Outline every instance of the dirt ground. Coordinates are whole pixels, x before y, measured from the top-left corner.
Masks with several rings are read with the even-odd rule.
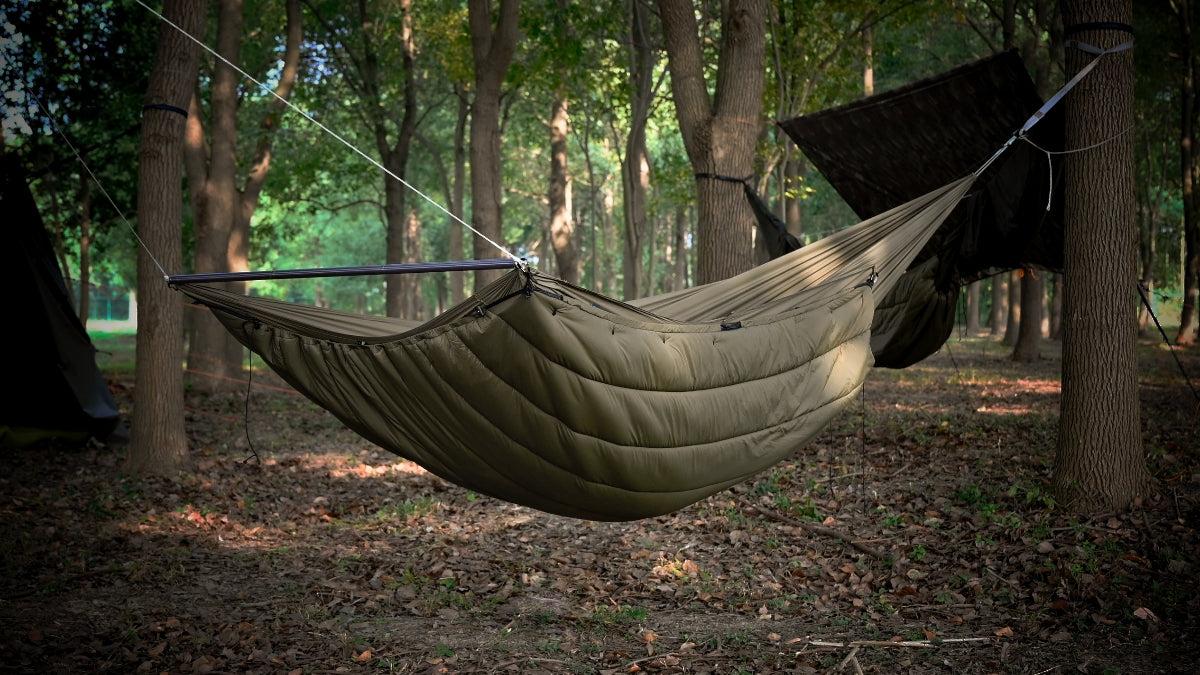
[[[0,671],[39,673],[537,673],[1194,673],[1200,660],[1198,575],[1200,487],[1196,400],[1166,349],[1147,341],[1141,354],[1144,443],[1159,492],[1134,510],[1081,519],[1054,503],[1048,484],[1057,431],[1060,359],[1050,341],[1036,364],[1013,364],[1005,349],[986,339],[954,340],[936,356],[905,371],[875,371],[862,398],[819,438],[768,473],[672,515],[628,523],[596,523],[551,516],[466,492],[362,441],[269,374],[255,373],[246,435],[243,426],[244,393],[187,400],[194,468],[171,481],[124,474],[122,447],[70,450],[49,446],[4,452],[0,462]],[[133,378],[120,374],[113,387],[127,410]],[[1200,352],[1181,353],[1187,372],[1200,376]]]

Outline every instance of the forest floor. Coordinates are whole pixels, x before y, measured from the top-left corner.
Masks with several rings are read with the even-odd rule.
[[[862,398],[811,444],[767,473],[676,513],[631,523],[598,523],[552,516],[470,493],[373,447],[266,373],[256,373],[249,405],[249,448],[243,426],[244,392],[214,397],[188,396],[188,430],[195,467],[172,480],[127,476],[120,446],[67,450],[50,446],[3,452],[0,469],[0,672],[273,673],[1194,673],[1200,660],[1200,463],[1196,401],[1167,349],[1147,340],[1140,352],[1142,419],[1149,468],[1157,479],[1158,493],[1130,511],[1079,518],[1053,502],[1048,483],[1057,434],[1061,359],[1052,341],[1035,364],[1013,363],[1006,348],[986,339],[954,339],[938,355],[903,371],[875,370]],[[129,368],[112,368],[121,406],[131,407]],[[1200,376],[1200,349],[1179,353],[1192,377]]]

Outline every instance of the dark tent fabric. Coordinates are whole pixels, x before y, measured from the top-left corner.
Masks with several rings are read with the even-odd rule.
[[[1008,51],[909,85],[836,108],[782,122],[781,126],[860,217],[866,219],[977,169],[1023,125],[1042,104],[1017,52]],[[895,287],[898,296],[880,301],[876,320],[889,329],[872,331],[877,366],[905,367],[936,351],[951,333],[960,285],[1009,269],[1031,267],[1058,270],[1062,265],[1061,199],[1052,199],[1051,181],[1058,182],[1063,172],[1056,162],[1052,171],[1044,152],[1020,140],[1007,150],[986,172],[914,260],[911,270],[919,276]],[[1055,107],[1027,134],[1039,147],[1057,150],[1062,148],[1063,118]]]
[[[6,283],[8,325],[3,334],[4,353],[9,355],[10,394],[0,409],[0,445],[10,447],[49,437],[79,440],[109,435],[119,422],[119,410],[95,360],[95,348],[69,300],[65,282],[23,172],[13,158],[4,158],[0,163],[0,208],[4,213],[5,246],[0,246],[0,264]]]

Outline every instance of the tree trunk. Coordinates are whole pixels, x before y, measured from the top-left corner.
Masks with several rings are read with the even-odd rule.
[[[966,308],[965,329],[968,337],[975,337],[981,331],[980,320],[981,286],[981,281],[975,281],[968,285],[966,297]]]
[[[1050,306],[1050,326],[1049,337],[1054,340],[1061,340],[1062,330],[1062,306],[1063,284],[1063,276],[1059,273],[1052,274],[1052,296]]]
[[[492,0],[467,0],[475,72],[470,134],[470,152],[473,222],[479,233],[475,235],[473,243],[474,256],[478,259],[503,257],[496,245],[503,246],[502,227],[502,212],[500,106],[503,82],[514,53],[518,32],[519,0],[500,0],[497,23],[492,27]],[[501,270],[475,271],[475,287],[476,291],[502,276]]]
[[[569,283],[580,284],[582,276],[580,246],[577,239],[573,214],[573,183],[568,160],[568,142],[570,129],[569,104],[566,84],[560,84],[554,95],[551,107],[550,130],[550,166],[548,191],[549,217],[547,242],[553,253],[555,274]],[[554,16],[554,27],[557,41],[560,47],[573,50],[578,44],[578,37],[567,19],[569,8],[568,0],[556,0],[557,11]],[[565,66],[560,65],[558,76],[564,83],[570,76]],[[546,263],[550,262],[550,256],[546,256]]]
[[[1193,48],[1191,30],[1192,8],[1191,0],[1179,0],[1171,4],[1179,24],[1181,38],[1180,45],[1182,68],[1182,77],[1180,87],[1180,110],[1181,114],[1180,145],[1181,186],[1184,222],[1184,258],[1183,301],[1176,343],[1182,345],[1190,345],[1196,342],[1197,297],[1200,290],[1200,208],[1196,191],[1196,180],[1200,167],[1196,145],[1196,95],[1197,56]]]
[[[687,240],[690,229],[689,224],[690,210],[686,204],[679,203],[676,208],[674,223],[675,261],[672,274],[673,282],[671,290],[681,290],[688,287],[688,268],[689,270]]]
[[[1059,440],[1052,481],[1056,500],[1071,510],[1087,514],[1126,508],[1153,489],[1143,454],[1137,372],[1136,331],[1137,237],[1132,189],[1134,182],[1132,137],[1122,133],[1133,125],[1133,52],[1128,50],[1103,57],[1089,76],[1066,97],[1066,147],[1095,147],[1087,153],[1068,155],[1065,171],[1065,256],[1063,369]],[[1066,29],[1083,24],[1102,26],[1101,22],[1132,23],[1131,0],[1068,0],[1063,7]],[[1071,37],[1104,50],[1130,38],[1124,31],[1087,26]],[[1073,74],[1094,57],[1076,48],[1068,52],[1068,73]]]
[[[862,29],[863,49],[863,93],[864,97],[872,96],[875,92],[875,87],[873,31],[871,25],[867,25]]]
[[[569,126],[568,103],[562,95],[556,95],[552,103],[550,130],[550,165],[548,194],[549,212],[549,236],[554,255],[558,276],[567,282],[578,285],[581,280],[582,268],[572,215],[573,210],[572,187],[567,155]]]
[[[416,129],[418,110],[416,93],[415,48],[411,0],[401,0],[400,7],[402,25],[401,38],[401,67],[403,79],[403,91],[400,101],[399,119],[394,121],[399,131],[394,143],[389,142],[389,128],[394,117],[382,94],[382,75],[371,33],[377,24],[367,12],[367,2],[360,0],[359,8],[367,63],[363,69],[364,85],[376,111],[374,132],[378,151],[389,173],[407,180],[407,166]],[[385,176],[386,262],[392,264],[409,262],[412,258],[408,249],[416,245],[415,234],[410,238],[411,225],[407,205],[408,187],[389,176]],[[388,316],[415,318],[416,304],[415,275],[389,275],[386,280],[386,312]]]
[[[1008,346],[1014,346],[1017,341],[1021,317],[1021,298],[1020,271],[1011,271],[1006,274],[1007,280],[1006,286],[1007,290],[1007,297],[1006,302],[1007,312],[1003,343]]]
[[[422,260],[422,252],[420,243],[421,223],[420,217],[416,209],[410,209],[406,221],[406,258],[400,262],[409,263],[416,263]],[[403,310],[403,316],[414,319],[420,319],[424,317],[424,303],[420,293],[420,286],[415,279],[404,287]],[[414,275],[400,275],[404,276],[416,276]]]
[[[206,177],[189,177],[200,182],[204,193],[203,219],[195,221],[194,269],[196,274],[229,271],[228,251],[239,199],[236,184],[237,158],[237,116],[240,76],[233,68],[218,60],[214,65],[211,94],[211,128]],[[240,375],[241,361],[229,359],[234,349],[230,344],[232,338],[211,313],[200,311],[192,318],[192,333],[188,355],[188,368],[193,389],[208,393],[230,390]],[[243,18],[243,0],[221,0],[219,4],[217,50],[222,57],[235,64],[240,62]]]
[[[630,0],[630,62],[629,73],[631,106],[630,115],[630,128],[621,165],[625,224],[623,267],[623,296],[627,301],[643,296],[643,254],[650,237],[646,206],[650,175],[645,131],[653,97],[654,53],[650,45],[647,12],[641,0]]]
[[[87,323],[90,312],[91,299],[90,286],[90,260],[93,218],[92,194],[90,177],[83,172],[80,176],[80,203],[79,208],[81,216],[79,230],[79,289],[77,311],[81,324],[86,328]]]
[[[783,200],[784,200],[783,219],[788,231],[799,238],[803,231],[803,227],[800,192],[803,188],[807,170],[807,165],[803,157],[799,155],[799,151],[793,146],[790,154],[783,167],[784,181]],[[791,144],[790,138],[784,142]]]
[[[182,161],[185,117],[171,110],[147,108],[144,115],[138,165],[138,230],[145,248],[138,251],[139,298],[133,421],[126,469],[135,473],[171,474],[186,464],[188,457],[184,421],[183,379],[182,370],[182,299],[161,280],[164,273],[182,270]],[[146,99],[146,105],[168,105],[180,110],[186,109],[198,73],[199,49],[173,27],[162,24]],[[164,16],[190,35],[202,35],[206,10],[205,3],[185,0],[165,0]],[[152,252],[164,269],[158,267],[146,249]]]
[[[765,0],[731,0],[723,5],[721,40],[714,96],[710,99],[694,6],[690,0],[658,0],[666,43],[673,95],[683,141],[697,179],[698,230],[697,235],[697,283],[709,283],[745,271],[754,265],[753,234],[756,225],[740,184],[730,180],[751,177],[762,106],[765,49],[766,7]]]
[[[450,260],[456,260],[464,258],[463,243],[463,227],[460,221],[464,214],[464,198],[466,183],[466,161],[467,157],[466,136],[470,107],[464,87],[459,84],[457,94],[458,104],[454,140],[453,195],[450,206],[451,212],[458,219],[451,219],[450,224],[449,242],[451,253]],[[450,279],[450,303],[456,305],[465,299],[465,287],[463,273],[452,273]]]
[[[1042,333],[1042,310],[1043,290],[1041,281],[1031,269],[1024,269],[1021,275],[1020,289],[1021,303],[1019,329],[1012,356],[1013,361],[1024,362],[1032,362],[1039,358]]]
[[[991,337],[998,337],[1002,335],[1006,319],[1006,313],[1008,293],[1007,288],[1008,272],[991,276],[992,298],[992,303],[989,321],[990,333]]]
[[[299,0],[286,0],[287,21],[283,67],[275,91],[276,97],[271,97],[267,114],[263,117],[254,154],[250,162],[245,184],[237,194],[235,201],[235,212],[226,253],[229,271],[239,272],[250,271],[250,225],[257,209],[273,155],[273,144],[280,120],[286,109],[285,101],[290,99],[298,74],[302,33]],[[226,335],[226,361],[231,364],[242,364],[244,349],[239,342]],[[248,282],[232,282],[229,289],[244,295],[248,289]],[[231,366],[230,370],[236,373],[240,369]]]

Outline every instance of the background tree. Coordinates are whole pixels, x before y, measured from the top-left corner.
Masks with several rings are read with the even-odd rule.
[[[752,176],[755,145],[760,131],[764,69],[766,18],[766,0],[734,0],[721,4],[720,28],[721,32],[715,87],[710,97],[703,47],[694,4],[689,0],[658,0],[665,39],[673,94],[681,135],[695,174],[698,211],[697,284],[723,279],[753,267],[753,217],[745,201],[741,184],[713,177],[717,176],[741,179]]]
[[[500,103],[504,79],[514,54],[518,34],[519,0],[501,0],[494,21],[491,0],[469,0],[468,7],[474,69],[474,87],[471,112],[470,139],[470,164],[473,225],[480,233],[497,244],[503,245],[502,228],[502,213]],[[479,259],[501,257],[501,251],[477,234],[473,241],[474,256]],[[499,270],[475,272],[475,287],[477,291],[500,276]]]
[[[647,127],[656,93],[655,74],[658,58],[652,35],[652,14],[644,0],[629,0],[628,47],[629,124],[621,165],[624,206],[625,237],[623,275],[623,298],[632,299],[643,296],[643,255],[650,235],[647,208],[647,202],[650,185],[650,160],[647,147]]]
[[[1178,46],[1180,126],[1179,137],[1179,164],[1180,168],[1185,248],[1185,262],[1183,268],[1183,302],[1176,342],[1182,345],[1190,345],[1196,342],[1197,297],[1200,292],[1200,199],[1197,195],[1196,183],[1200,177],[1200,152],[1197,148],[1197,102],[1196,79],[1198,71],[1197,53],[1193,31],[1195,8],[1194,0],[1170,0],[1168,4],[1177,24],[1178,36],[1175,42]]]
[[[0,91],[4,91],[4,152],[16,155],[29,173],[31,186],[40,203],[72,303],[85,326],[89,317],[93,288],[113,285],[133,287],[136,274],[135,244],[119,213],[95,184],[97,179],[120,208],[133,203],[137,188],[137,162],[139,121],[157,34],[157,19],[134,5],[81,3],[56,0],[34,3],[11,3],[1,13],[11,23],[0,29],[0,40],[20,41],[17,45],[6,45],[0,63]],[[76,158],[68,143],[80,154],[87,169]],[[112,71],[129,75],[113,79]]]
[[[1088,152],[1068,155],[1065,189],[1065,251],[1063,383],[1058,449],[1052,479],[1056,500],[1077,511],[1092,512],[1125,508],[1149,492],[1150,482],[1142,447],[1136,349],[1136,232],[1132,186],[1134,181],[1132,136],[1125,133],[1133,123],[1133,52],[1128,50],[1103,57],[1092,72],[1066,98],[1067,148],[1098,146]],[[1069,0],[1063,4],[1064,25],[1071,38],[1102,49],[1112,48],[1131,37],[1118,30],[1082,26],[1104,22],[1132,23],[1131,0]],[[1069,72],[1076,73],[1093,55],[1071,48],[1067,60]]]
[[[353,124],[362,128],[361,137],[373,143],[380,162],[389,172],[382,176],[384,198],[383,203],[386,237],[385,263],[390,264],[410,262],[413,250],[419,247],[417,233],[410,234],[409,188],[391,176],[407,181],[409,161],[417,130],[419,113],[415,26],[411,0],[369,3],[361,0],[352,14],[343,13],[343,3],[318,4],[309,0],[308,5],[321,28],[322,39],[331,46],[332,61],[347,87],[355,114]],[[386,311],[389,316],[417,318],[419,307],[416,280],[407,274],[386,277]]]
[[[140,298],[138,307],[137,360],[134,394],[134,415],[127,465],[131,472],[169,474],[184,465],[188,458],[184,419],[182,362],[183,328],[181,298],[162,281],[163,271],[182,270],[182,174],[184,115],[199,66],[199,48],[173,27],[162,24],[146,99],[139,159],[139,234],[147,249],[138,252],[138,271]],[[167,0],[163,10],[167,18],[192,36],[203,33],[205,3],[186,0]]]
[[[270,167],[273,140],[283,108],[278,99],[265,96],[255,88],[247,94],[241,90],[242,77],[232,65],[242,65],[245,6],[243,0],[219,0],[216,50],[221,58],[214,63],[208,112],[209,128],[204,127],[205,112],[197,90],[189,108],[186,163],[195,222],[194,270],[198,273],[248,270],[250,224]],[[188,370],[201,375],[193,379],[193,386],[202,391],[214,391],[231,387],[241,375],[241,347],[210,314],[199,312],[192,315],[188,357]],[[299,0],[287,0],[287,34],[276,94],[285,99],[290,98],[298,70],[301,36]],[[246,100],[266,100],[266,106],[257,112],[260,122],[251,156],[246,159],[239,150],[239,111]],[[273,50],[268,51],[269,56],[256,60],[261,82],[266,71],[278,63]],[[244,292],[243,284],[231,288]]]

